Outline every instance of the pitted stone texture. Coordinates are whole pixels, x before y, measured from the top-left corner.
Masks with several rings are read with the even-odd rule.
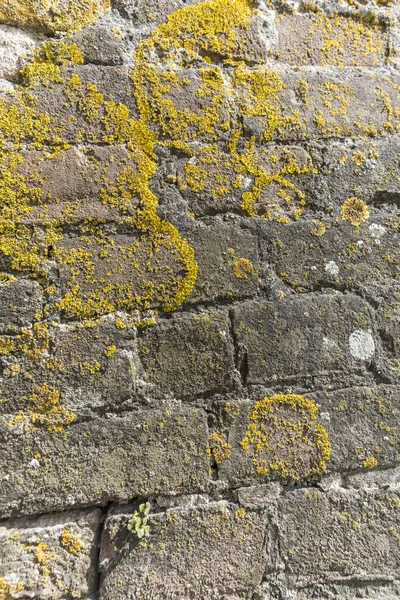
[[[305,14],[284,15],[277,18],[277,33],[279,41],[277,47],[277,58],[280,62],[291,65],[314,65],[347,67],[352,66],[364,66],[368,67],[383,65],[386,60],[389,36],[384,25],[377,23],[371,23],[359,16],[348,16],[338,15],[328,16],[321,12]]]
[[[354,295],[326,294],[303,297],[285,296],[276,302],[248,302],[235,309],[235,317],[234,328],[236,337],[246,358],[248,367],[247,382],[251,384],[276,381],[316,375],[320,373],[333,374],[339,371],[354,372],[370,362],[370,356],[367,361],[358,360],[352,356],[349,340],[354,331],[361,330],[371,334],[372,323],[369,305]]]
[[[397,165],[400,159],[400,137],[393,132],[393,135],[372,139],[351,139],[344,141],[328,140],[322,145],[318,143],[310,144],[309,150],[317,169],[316,177],[308,182],[304,190],[308,198],[313,201],[317,200],[320,207],[338,208],[349,197],[358,197],[368,204],[380,207],[387,204],[396,203],[397,194],[400,188],[400,180]]]
[[[72,41],[78,46],[86,63],[108,66],[121,65],[124,61],[125,45],[122,34],[117,26],[110,29],[111,26],[93,25],[72,37]]]
[[[400,582],[396,582],[389,578],[378,576],[375,581],[360,577],[351,583],[341,582],[337,584],[319,584],[308,586],[303,590],[285,590],[291,600],[352,600],[357,599],[380,600],[396,600],[400,595]]]
[[[325,494],[315,489],[307,489],[287,493],[280,501],[280,509],[277,523],[281,544],[281,549],[290,584],[294,587],[324,582],[341,580],[346,584],[346,578],[374,581],[379,581],[381,577],[394,579],[398,576],[400,565],[398,522],[400,499],[399,494],[384,491],[376,493],[339,490]]]
[[[8,79],[13,81],[17,78],[19,70],[21,67],[21,58],[27,54],[38,44],[38,40],[26,33],[4,25],[0,27],[0,78]]]
[[[42,516],[35,519],[24,518],[1,522],[0,531],[0,589],[5,598],[36,598],[40,600],[51,599],[87,598],[96,591],[97,578],[96,565],[98,538],[101,514],[100,509],[90,511],[77,511],[54,515]]]
[[[4,453],[0,462],[2,487],[0,515],[7,516],[13,513],[29,514],[103,502],[110,500],[125,500],[137,496],[193,492],[205,487],[208,477],[209,461],[206,453],[207,443],[206,417],[200,410],[167,406],[158,410],[145,410],[72,423],[59,432],[50,432],[44,427],[40,426],[33,431],[24,431],[24,425],[10,425],[7,418],[2,417],[0,437]]]
[[[376,459],[376,468],[387,468],[400,464],[398,416],[400,408],[400,395],[396,387],[388,386],[381,386],[374,388],[352,388],[330,392],[311,394],[319,408],[319,419],[328,433],[332,446],[331,458],[328,464],[328,470],[337,471],[356,471],[370,468],[365,461],[372,457]]]
[[[113,4],[118,11],[124,16],[133,20],[135,24],[147,25],[153,28],[166,20],[166,17],[170,14],[183,7],[198,4],[202,0],[137,0],[135,3],[130,0],[113,0]]]
[[[81,222],[89,218],[95,219],[118,220],[121,216],[121,212],[118,208],[102,202],[102,191],[118,186],[117,182],[122,176],[125,169],[137,172],[137,165],[123,146],[95,146],[89,151],[74,146],[62,152],[55,157],[50,159],[38,151],[31,150],[22,153],[24,161],[17,169],[17,173],[26,176],[30,173],[36,172],[40,173],[42,205],[32,210],[24,222],[40,223],[55,219],[60,223],[65,222]],[[134,195],[126,205],[125,213],[132,215],[137,207],[138,201]],[[119,194],[128,190],[128,182],[119,189]],[[37,187],[37,181],[27,182],[28,187]]]
[[[321,434],[321,414],[313,419],[308,411],[284,402],[284,396],[281,401],[277,401],[263,416],[255,417],[254,413],[256,405],[256,401],[225,405],[223,409],[227,429],[226,438],[229,445],[229,455],[223,458],[218,465],[219,480],[229,488],[247,485],[264,484],[270,481],[276,481],[285,483],[302,482],[318,479],[326,467],[325,461],[322,465]],[[271,497],[280,492],[277,484],[272,483],[270,488],[263,486],[267,495]],[[255,488],[257,502],[257,488]],[[247,499],[247,506],[251,500]]]
[[[35,314],[41,312],[43,299],[41,286],[37,282],[29,280],[11,280],[0,282],[0,333],[10,333],[14,332],[22,327],[28,327],[34,320]]]
[[[326,218],[300,221],[286,225],[272,224],[264,228],[265,234],[261,243],[264,258],[285,283],[300,292],[318,290],[322,288],[353,289],[368,289],[377,290],[391,286],[400,274],[399,236],[397,232],[397,217],[386,218],[372,216],[357,227],[341,219],[334,220]]]
[[[363,69],[351,68],[342,70],[327,68],[317,70],[312,67],[304,67],[301,72],[291,68],[269,70],[282,79],[283,87],[277,94],[276,101],[282,116],[294,116],[293,125],[285,129],[277,128],[273,138],[291,143],[295,140],[309,139],[316,140],[343,137],[376,136],[396,133],[398,111],[394,110],[399,106],[398,78],[390,72],[367,72]],[[262,137],[268,124],[268,117],[256,115],[252,117],[245,117],[244,121],[249,136]]]
[[[34,408],[30,398],[32,391],[38,386],[48,385],[60,392],[60,402],[78,418],[89,417],[97,409],[115,408],[124,401],[135,397],[136,379],[138,364],[134,342],[135,332],[131,329],[117,329],[113,322],[98,322],[87,327],[80,324],[73,326],[53,326],[49,328],[47,324],[39,324],[44,328],[42,337],[34,330],[25,330],[24,335],[15,337],[0,337],[0,342],[4,344],[13,343],[13,350],[0,356],[2,370],[0,378],[0,414],[16,415],[21,411],[28,412]],[[33,331],[32,337],[27,336]]]
[[[259,271],[258,260],[257,239],[253,234],[235,225],[226,224],[217,221],[210,226],[196,228],[188,237],[188,241],[194,247],[196,260],[199,266],[199,271],[195,286],[191,294],[187,298],[186,303],[201,303],[222,300],[231,300],[256,295]]]
[[[364,471],[363,478],[372,469],[386,469],[400,464],[398,416],[400,409],[400,395],[394,386],[380,386],[375,388],[357,387],[331,392],[306,394],[307,398],[314,400],[319,410],[315,423],[320,423],[326,431],[331,445],[331,455],[327,465],[327,472],[345,472],[349,474]],[[271,470],[266,475],[258,474],[253,461],[254,455],[250,449],[245,450],[241,444],[251,419],[254,402],[247,402],[236,406],[236,412],[224,410],[227,423],[227,441],[231,448],[229,456],[218,467],[219,478],[229,487],[258,483],[281,478],[281,473]],[[286,460],[286,467],[290,467],[293,453],[298,464],[304,465],[303,470],[319,457],[318,447],[308,446],[303,442],[299,445],[298,440],[294,439],[289,447],[285,447],[287,440],[283,431],[271,440],[272,450]],[[269,453],[260,453],[258,460],[268,459]]]
[[[389,289],[387,294],[382,298],[377,314],[379,331],[383,346],[388,360],[387,367],[387,371],[388,375],[397,381],[400,375],[400,291],[396,284]]]
[[[144,332],[139,339],[139,348],[140,356],[147,378],[148,383],[154,386],[154,394],[163,396],[168,395],[179,397],[196,396],[226,390],[232,388],[235,367],[233,345],[230,339],[230,323],[227,311],[214,310],[207,313],[182,317],[178,316],[168,321],[161,322],[154,327]]]
[[[167,600],[189,598],[201,598],[205,600],[216,600],[227,596],[231,597],[250,598],[254,590],[261,582],[267,559],[265,546],[266,526],[264,519],[258,513],[249,511],[237,512],[239,507],[225,502],[221,502],[185,509],[172,509],[163,514],[155,514],[150,517],[150,536],[140,542],[125,528],[130,515],[126,507],[107,519],[102,540],[100,561],[104,568],[100,592],[100,600],[143,600],[150,597],[156,600]]]
[[[45,86],[37,86],[30,92],[37,101],[37,112],[48,114],[50,118],[50,129],[51,133],[58,135],[66,142],[74,142],[79,141],[91,143],[102,143],[107,132],[101,119],[105,113],[103,105],[99,110],[99,119],[94,122],[85,117],[84,111],[79,109],[76,97],[65,85],[73,74],[78,76],[80,80],[80,89],[85,91],[87,84],[94,84],[99,92],[103,94],[104,100],[124,104],[129,110],[129,115],[132,119],[138,116],[135,98],[133,94],[133,86],[130,74],[130,68],[123,65],[117,67],[113,66],[87,65],[75,65],[63,72],[63,83],[55,83],[51,89]]]

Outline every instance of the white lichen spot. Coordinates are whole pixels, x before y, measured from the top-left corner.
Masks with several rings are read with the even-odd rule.
[[[374,340],[370,331],[356,330],[351,334],[349,338],[349,342],[350,352],[353,357],[359,360],[367,361],[371,359],[375,352],[375,344]]]
[[[325,269],[325,271],[330,275],[336,277],[339,273],[339,267],[334,261],[330,261],[326,264]]]
[[[374,223],[369,226],[369,227],[372,237],[376,239],[380,239],[386,232],[386,228],[383,226],[379,224]]]

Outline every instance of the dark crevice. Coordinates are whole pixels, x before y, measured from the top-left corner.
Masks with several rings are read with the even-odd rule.
[[[393,204],[400,208],[400,192],[394,191],[388,191],[380,190],[375,193],[369,203],[371,205],[381,208],[385,204]]]
[[[249,373],[248,354],[246,347],[240,343],[237,337],[235,329],[235,318],[234,311],[230,309],[229,313],[230,323],[230,333],[233,343],[234,347],[234,351],[235,365],[237,370],[240,374],[242,386],[247,386]]]

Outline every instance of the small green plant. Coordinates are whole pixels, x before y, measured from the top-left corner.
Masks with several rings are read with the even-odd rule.
[[[144,503],[139,506],[139,512],[135,510],[132,516],[127,524],[127,529],[134,534],[140,539],[148,535],[150,531],[150,526],[147,525],[148,516],[150,511],[151,506],[149,502]]]

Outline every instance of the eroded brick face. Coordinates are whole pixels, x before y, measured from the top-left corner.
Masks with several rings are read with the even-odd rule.
[[[400,599],[399,557],[400,553],[399,338],[399,230],[400,100],[398,8],[395,1],[294,3],[241,0],[67,1],[41,2],[4,0],[0,12],[0,599],[219,600]]]

